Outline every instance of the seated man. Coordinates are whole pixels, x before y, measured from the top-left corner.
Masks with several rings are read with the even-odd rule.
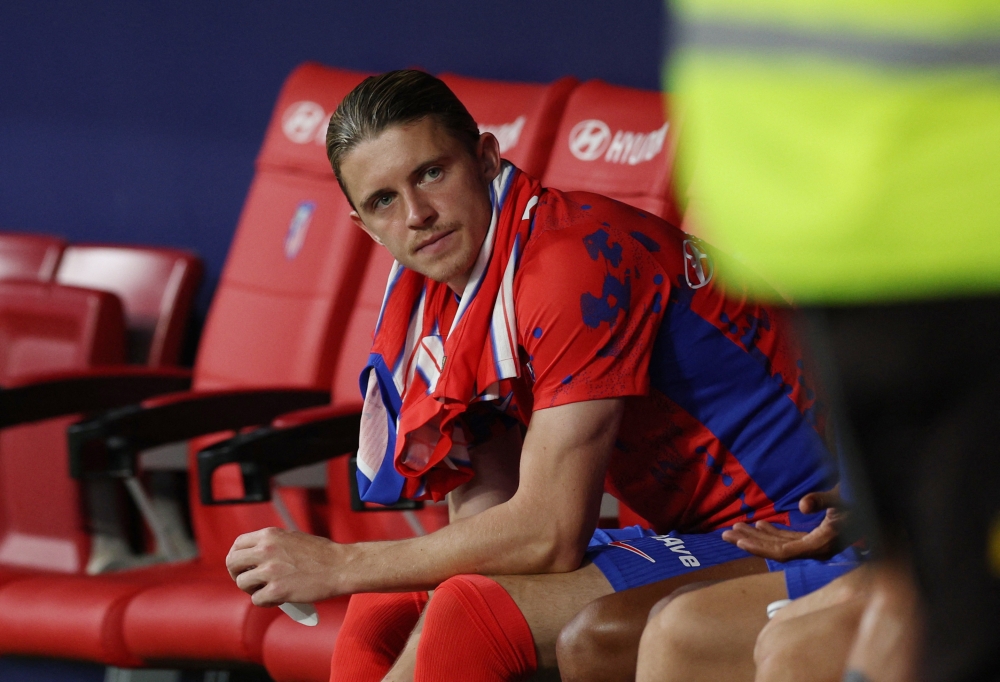
[[[746,276],[700,241],[657,218],[599,195],[547,189],[500,158],[495,136],[479,132],[473,118],[440,80],[418,71],[399,71],[367,79],[345,98],[330,121],[326,150],[357,224],[395,257],[362,386],[366,390],[359,456],[359,483],[364,499],[388,504],[400,497],[450,499],[453,523],[427,536],[398,541],[345,545],[298,533],[266,529],[238,537],[226,561],[231,575],[259,606],[315,601],[341,594],[435,590],[425,609],[426,595],[405,595],[385,608],[350,611],[338,640],[334,679],[515,680],[556,665],[555,646],[560,629],[589,602],[604,595],[665,580],[672,587],[769,571],[766,562],[721,539],[722,530],[738,522],[765,520],[809,529],[820,521],[796,508],[802,495],[825,488],[823,423],[785,312],[748,301]],[[654,530],[595,531],[604,488],[654,524]],[[412,637],[390,637],[379,651],[341,651],[398,628],[397,616],[409,628],[424,610]],[[731,273],[722,285],[717,269]]]

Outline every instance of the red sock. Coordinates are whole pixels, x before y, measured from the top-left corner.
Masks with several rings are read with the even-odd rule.
[[[387,673],[403,649],[429,597],[426,592],[406,593],[374,593],[356,594],[352,596],[342,625],[337,637],[331,663],[330,682],[380,682]]]
[[[480,575],[461,575],[447,580],[437,588],[427,609],[416,657],[414,682],[439,682],[452,680],[466,682],[512,682],[525,679],[536,671],[537,665],[534,641],[528,624],[512,598],[498,583]]]

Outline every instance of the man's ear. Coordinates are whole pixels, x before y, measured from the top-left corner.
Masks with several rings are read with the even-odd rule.
[[[499,173],[501,164],[501,160],[498,139],[491,133],[487,132],[481,134],[479,139],[477,152],[484,178],[489,182],[493,181]]]
[[[382,241],[368,228],[355,210],[352,210],[349,215],[353,223],[371,237],[374,241],[380,245],[384,245]]]

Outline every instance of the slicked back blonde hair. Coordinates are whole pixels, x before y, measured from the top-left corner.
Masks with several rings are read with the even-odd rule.
[[[340,165],[347,153],[361,142],[375,138],[390,126],[413,123],[432,115],[449,133],[464,144],[471,154],[476,155],[480,134],[476,122],[462,103],[440,79],[419,70],[398,70],[367,78],[346,96],[331,117],[326,136],[327,155],[339,184],[353,207],[353,203],[342,178]]]

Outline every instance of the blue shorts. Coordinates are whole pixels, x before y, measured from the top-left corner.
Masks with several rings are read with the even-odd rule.
[[[858,567],[861,561],[857,551],[852,546],[825,561],[809,559],[799,559],[783,563],[775,561],[767,560],[768,566],[771,571],[784,571],[787,591],[789,599],[796,599],[820,588],[837,578]]]
[[[684,534],[673,532],[658,536],[654,531],[633,526],[622,529],[597,529],[589,544],[586,557],[600,569],[616,591],[637,587],[685,574],[707,567],[753,556],[721,538],[723,529],[701,534]],[[859,560],[854,548],[849,548],[828,560],[799,559],[786,562],[766,560],[769,571],[784,571],[789,598],[797,598],[817,589],[859,565]]]

